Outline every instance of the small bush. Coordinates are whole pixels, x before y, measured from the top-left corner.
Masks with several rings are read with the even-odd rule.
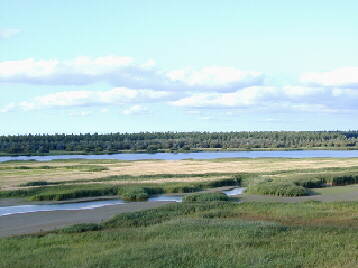
[[[237,175],[230,178],[224,179],[216,181],[210,182],[208,184],[209,187],[214,187],[229,186],[233,186],[237,185],[237,186],[241,185],[242,181],[242,180],[241,176]]]
[[[188,195],[183,197],[183,202],[201,202],[220,201],[229,201],[230,199],[228,196],[222,193],[196,193],[198,194],[194,194]]]
[[[158,187],[137,187],[133,186],[131,187],[124,187],[119,189],[118,193],[121,198],[128,201],[143,201],[147,200],[150,195],[159,194],[163,193],[164,192],[162,188]]]
[[[292,183],[288,183],[282,182],[278,183],[272,182],[264,182],[256,184],[252,185],[249,185],[247,192],[249,193],[258,194],[270,195],[279,196],[300,196],[307,195],[308,193],[306,189],[302,186],[299,186]]]
[[[61,201],[74,198],[87,197],[99,196],[108,195],[113,195],[117,194],[117,188],[113,186],[101,185],[88,185],[80,187],[75,188],[63,187],[51,187],[28,198],[33,201]]]
[[[14,169],[33,169],[31,167],[27,166],[18,166],[14,167]]]
[[[330,183],[334,186],[345,185],[353,184],[357,184],[358,182],[358,175],[346,175],[344,176],[340,176],[334,177],[329,180],[328,179],[328,183]]]
[[[18,185],[22,187],[31,186],[41,186],[50,185],[54,185],[59,184],[55,182],[39,181],[32,181],[34,182],[29,182]]]
[[[59,231],[59,232],[68,233],[76,233],[92,231],[97,231],[103,229],[103,226],[99,224],[91,223],[84,223],[82,224],[75,224],[64,228]]]
[[[306,179],[299,179],[293,182],[295,185],[304,187],[311,188],[321,187],[323,183],[323,179],[319,178],[310,178]]]

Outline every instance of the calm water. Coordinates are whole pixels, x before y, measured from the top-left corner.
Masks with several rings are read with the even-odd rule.
[[[243,194],[246,189],[245,187],[239,187],[226,191],[224,191],[222,192],[228,196],[234,196]]]
[[[7,157],[0,157],[0,162],[11,160],[31,160],[46,161],[60,159],[107,159],[130,160],[140,160],[153,159],[170,160],[193,159],[206,159],[229,158],[328,158],[347,158],[358,157],[358,150],[293,150],[289,151],[240,151],[218,152],[183,153],[168,153],[146,154],[123,154],[101,155],[67,155],[45,156],[29,156]]]
[[[62,204],[44,205],[30,205],[8,206],[0,207],[0,216],[25,213],[37,212],[67,210],[88,210],[110,205],[115,205],[128,204],[128,202],[121,200],[108,200],[106,201],[95,201],[91,202],[71,203]],[[182,202],[182,196],[178,195],[169,196],[167,195],[159,195],[157,196],[153,196],[148,199],[147,202]],[[245,188],[241,187],[237,187],[229,191],[222,191],[229,196],[239,195],[244,192]]]
[[[26,205],[12,206],[0,207],[0,216],[15,214],[35,212],[51,211],[66,210],[88,210],[93,209],[104,206],[125,204],[126,202],[119,200],[110,200],[106,201],[95,201],[91,202],[71,203],[62,204],[44,205]]]

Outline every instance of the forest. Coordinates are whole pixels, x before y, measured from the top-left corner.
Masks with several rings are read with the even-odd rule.
[[[117,133],[101,134],[97,133],[71,134],[32,134],[22,135],[0,136],[0,153],[12,155],[21,154],[43,154],[60,152],[107,153],[126,151],[141,152],[157,152],[161,151],[172,152],[196,150],[210,150],[214,149],[223,150],[229,150],[240,149],[244,150],[259,149],[303,149],[307,148],[330,149],[358,149],[358,131],[256,131],[252,132],[244,131],[239,132],[150,132],[128,133]]]

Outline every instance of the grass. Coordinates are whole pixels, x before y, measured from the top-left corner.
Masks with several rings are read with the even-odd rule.
[[[358,191],[358,185],[345,185],[347,186],[333,187],[329,187],[315,188],[314,191],[315,193],[320,194],[327,194],[325,195],[334,194],[345,194],[354,193]]]
[[[71,166],[64,166],[60,168],[63,168],[73,170],[78,170],[82,172],[100,172],[104,170],[108,170],[109,168],[104,166],[92,165],[73,165]]]
[[[65,186],[72,184],[74,188],[79,189],[74,185],[82,183],[83,190],[81,194],[77,191],[72,196],[85,195],[86,191],[85,183],[97,183],[109,185],[121,184],[123,188],[127,185],[142,187],[162,187],[164,193],[184,193],[197,192],[206,188],[224,186],[239,185],[246,186],[251,185],[251,193],[285,196],[299,196],[309,193],[308,188],[315,188],[327,185],[341,185],[354,184],[358,182],[358,166],[354,159],[346,159],[343,163],[341,158],[331,162],[335,159],[298,159],[267,159],[231,159],[226,162],[219,162],[222,160],[200,161],[185,160],[172,162],[154,161],[131,161],[76,159],[48,161],[46,165],[41,162],[35,162],[36,166],[30,162],[23,163],[18,161],[10,166],[2,165],[0,174],[1,184],[4,189],[3,181],[27,180],[12,186],[19,186],[23,187],[61,185]],[[202,167],[204,171],[199,174],[174,172],[170,173],[129,175],[125,174],[119,174],[123,169],[137,167],[138,170],[143,165],[152,172],[157,168],[172,164],[181,165],[187,169],[195,170]],[[141,190],[133,194],[127,192],[124,196],[129,200],[145,200],[148,194]],[[233,166],[246,167],[251,167],[251,172],[227,172],[225,171],[237,169]],[[33,196],[32,191],[41,191],[27,189],[27,192],[15,192],[12,196],[20,195],[18,196]],[[203,172],[211,170],[204,166],[218,165],[215,172]],[[73,191],[66,191],[62,198],[70,198]],[[254,171],[254,164],[262,166],[259,172]],[[100,174],[87,175],[80,172],[99,173],[106,171]],[[271,179],[274,184],[263,183]],[[0,197],[7,194],[0,191]],[[220,168],[228,164],[230,168]],[[87,195],[92,195],[94,191],[89,191]],[[46,198],[44,193],[38,198]],[[276,169],[276,166],[281,166],[281,169]],[[48,177],[52,178],[47,181]],[[349,164],[348,166],[340,166]]]
[[[27,198],[32,201],[61,201],[75,198],[88,197],[92,197],[110,195],[114,195],[118,193],[118,188],[114,186],[110,185],[99,185],[96,184],[92,185],[87,185],[79,187],[63,187],[65,186],[59,187],[52,187],[46,190],[39,192],[31,196]]]
[[[84,185],[64,185],[46,186],[30,188],[16,190],[6,191],[0,191],[0,198],[15,197],[25,197],[33,201],[60,201],[74,198],[85,197],[101,196],[106,195],[113,195],[117,194],[118,190],[116,186],[111,185],[97,184],[88,184]]]
[[[169,179],[174,178],[207,178],[227,176],[234,177],[232,176],[237,176],[242,177],[236,173],[204,173],[202,174],[156,174],[140,175],[134,176],[136,175],[115,175],[98,178],[92,179],[84,179],[68,181],[58,182],[59,183],[71,183],[96,182],[105,182],[126,181],[131,181],[135,182],[139,181],[148,180]]]
[[[147,200],[150,195],[160,194],[164,193],[164,192],[163,188],[159,187],[146,187],[131,186],[127,187],[123,187],[119,188],[118,195],[119,193],[120,198],[129,201],[143,201]]]
[[[64,228],[59,230],[58,232],[61,233],[77,233],[93,231],[98,231],[104,228],[103,227],[103,226],[99,224],[91,223],[84,223],[80,224],[75,224]]]
[[[228,196],[222,193],[196,193],[198,194],[193,194],[184,196],[183,198],[183,202],[204,202],[223,201],[229,201],[230,199]]]
[[[71,226],[59,232],[25,236],[9,239],[0,239],[0,267],[24,268],[31,267],[61,268],[74,267],[250,267],[267,268],[290,267],[310,268],[315,267],[358,267],[358,231],[358,202],[328,203],[311,202],[298,204],[289,204],[273,203],[269,204],[255,203],[236,204],[229,202],[196,202],[192,203],[173,204],[145,211],[120,214],[109,221],[99,225],[89,224]]]
[[[52,185],[56,185],[60,184],[56,182],[40,181],[31,181],[33,182],[29,182],[18,185],[21,187],[36,186],[41,186]]]
[[[139,184],[131,183],[122,185],[106,184],[99,183],[95,184],[78,184],[62,185],[57,182],[52,182],[40,181],[23,184],[23,186],[41,186],[16,190],[0,191],[0,198],[17,197],[25,197],[32,201],[61,201],[75,198],[88,197],[92,197],[108,195],[119,195],[120,198],[130,201],[144,201],[151,195],[165,193],[186,193],[197,192],[205,189],[206,188],[224,186],[233,186],[240,185],[241,181],[241,177],[235,175],[234,177],[215,180],[214,181],[195,183],[165,183],[153,185],[154,184]]]
[[[255,194],[271,195],[278,196],[303,196],[308,194],[309,193],[306,189],[306,188],[302,186],[296,185],[294,183],[286,182],[262,182],[257,184],[249,185],[249,186],[247,190],[248,193]]]

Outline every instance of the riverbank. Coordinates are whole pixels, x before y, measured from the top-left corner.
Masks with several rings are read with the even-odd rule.
[[[100,207],[90,210],[60,211],[33,212],[31,213],[7,215],[0,217],[0,237],[5,237],[22,234],[26,234],[42,232],[58,229],[70,225],[80,223],[100,223],[107,220],[120,213],[140,211],[154,208],[171,203],[169,202],[134,202],[126,204],[114,205]]]
[[[174,150],[164,149],[152,151],[142,150],[130,150],[108,151],[93,151],[89,152],[83,151],[67,151],[61,150],[55,151],[51,151],[48,153],[42,153],[14,154],[10,153],[0,152],[0,156],[8,157],[35,156],[54,156],[65,155],[69,156],[74,155],[103,155],[126,154],[145,154],[168,153],[178,154],[181,153],[194,153],[217,152],[222,152],[245,151],[291,151],[314,150],[334,150],[343,151],[358,150],[358,146],[354,147],[303,147],[281,148],[193,148],[189,150]]]
[[[5,237],[22,234],[28,234],[55,230],[69,225],[83,223],[100,223],[108,220],[118,214],[146,210],[174,202],[160,201],[154,202],[132,202],[124,204],[113,205],[98,207],[88,210],[82,210],[62,211],[64,210],[25,213],[1,216],[1,220],[0,237]],[[242,194],[240,196],[240,203],[303,203],[311,201],[322,202],[351,202],[358,201],[358,185],[348,185],[348,186],[317,188],[312,188],[312,195],[297,197],[288,197]],[[75,202],[84,202],[114,199],[114,196],[97,198],[82,198],[73,200],[58,202],[29,202],[23,199],[19,198],[6,199],[0,200],[0,206],[28,205],[39,204],[43,205],[48,204],[69,204]],[[210,189],[204,192],[210,192],[227,191],[233,187],[219,187]]]

